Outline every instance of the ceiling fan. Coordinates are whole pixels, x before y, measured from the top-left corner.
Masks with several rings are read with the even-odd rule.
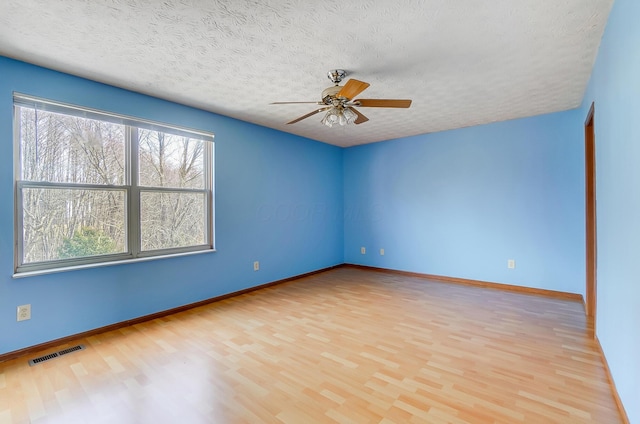
[[[355,99],[353,98],[369,87],[369,83],[353,79],[348,80],[343,87],[339,85],[346,75],[346,71],[339,69],[328,71],[327,76],[335,85],[324,89],[321,96],[321,101],[315,102],[274,102],[270,104],[295,104],[306,103],[315,104],[323,106],[307,114],[297,118],[286,124],[293,124],[316,114],[320,112],[327,111],[321,122],[329,127],[337,124],[343,126],[349,124],[360,124],[370,120],[354,107],[408,108],[411,106],[411,100],[390,99]]]

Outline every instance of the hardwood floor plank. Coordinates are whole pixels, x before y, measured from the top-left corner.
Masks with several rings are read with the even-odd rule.
[[[410,275],[398,275],[351,267],[343,267],[126,327],[70,341],[41,353],[50,353],[82,342],[86,349],[29,367],[26,357],[0,363],[0,424],[93,422],[102,423],[410,423],[494,424],[543,423],[622,423],[597,346],[589,335],[590,325],[579,302],[425,279]]]

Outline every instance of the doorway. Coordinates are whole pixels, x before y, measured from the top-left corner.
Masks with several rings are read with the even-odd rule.
[[[586,203],[585,207],[586,213],[586,289],[585,310],[595,336],[595,323],[597,299],[596,262],[597,255],[596,210],[595,138],[594,123],[594,103],[592,103],[585,122],[585,197]]]

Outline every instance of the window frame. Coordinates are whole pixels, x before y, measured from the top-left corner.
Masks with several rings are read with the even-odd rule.
[[[214,226],[214,133],[163,123],[49,100],[14,92],[13,96],[14,154],[14,277],[63,271],[73,269],[107,265],[178,256],[182,255],[215,251]],[[19,111],[22,107],[125,125],[124,180],[122,185],[110,185],[21,180],[22,170],[21,115]],[[115,191],[124,191],[124,226],[126,231],[125,252],[100,255],[24,263],[24,225],[23,190],[28,188]],[[198,193],[204,196],[204,209],[203,219],[204,243],[195,245],[149,250],[142,250],[141,229],[141,196],[142,192]],[[139,185],[139,154],[138,131],[142,128],[203,141],[203,188],[183,188],[175,187],[143,186]]]

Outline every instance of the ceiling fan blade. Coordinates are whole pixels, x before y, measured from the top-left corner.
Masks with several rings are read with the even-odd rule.
[[[355,119],[354,124],[360,124],[365,122],[369,120],[369,118],[368,118],[356,109],[353,107],[352,107],[349,109],[356,113],[357,117],[358,116],[356,120]]]
[[[371,85],[365,82],[360,81],[355,79],[350,79],[341,89],[335,97],[342,97],[350,100],[351,99],[363,91]]]
[[[292,124],[296,123],[300,121],[316,114],[323,111],[331,108],[333,106],[327,106],[329,107],[321,108],[320,108],[311,112],[296,119],[287,123],[288,124]]]
[[[374,107],[397,108],[409,108],[413,100],[386,99],[359,99],[354,102],[357,106],[364,107]]]
[[[289,102],[273,102],[269,104],[323,104],[322,102],[314,101],[297,101],[291,102],[287,101]]]

